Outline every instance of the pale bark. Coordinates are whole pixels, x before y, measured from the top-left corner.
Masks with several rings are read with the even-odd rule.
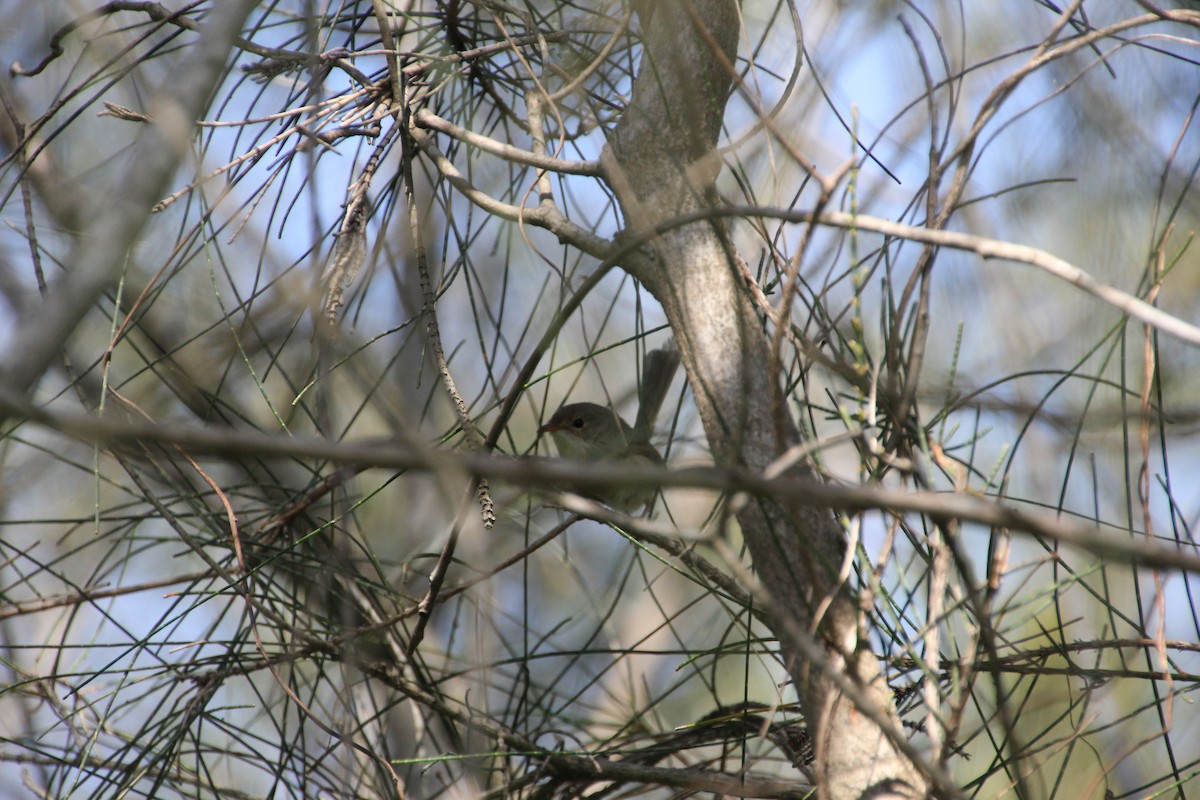
[[[761,471],[801,437],[792,418],[773,409],[777,375],[771,371],[767,335],[736,268],[736,253],[716,218],[672,227],[672,220],[714,207],[713,183],[720,165],[714,149],[732,79],[731,70],[740,29],[737,5],[731,0],[656,3],[641,10],[645,48],[632,99],[605,152],[604,163],[634,236],[647,237],[657,227],[660,233],[626,265],[662,303],[677,341],[715,461]],[[925,796],[927,779],[899,749],[899,723],[876,659],[862,633],[852,595],[836,582],[846,545],[840,525],[828,509],[755,498],[736,515],[771,606],[766,611],[779,638],[817,746],[816,777],[824,799]],[[834,671],[850,679],[854,686],[835,682]],[[802,466],[797,473],[811,477],[812,471]],[[817,613],[828,596],[827,611]]]

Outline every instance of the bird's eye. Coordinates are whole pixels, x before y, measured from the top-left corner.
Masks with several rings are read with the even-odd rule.
[[[584,421],[581,417],[577,417],[572,421],[572,426],[577,429],[581,429],[584,425]]]

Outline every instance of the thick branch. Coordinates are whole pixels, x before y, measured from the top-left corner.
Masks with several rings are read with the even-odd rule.
[[[498,457],[481,453],[464,453],[388,439],[339,443],[317,438],[277,435],[251,430],[116,421],[83,414],[65,414],[34,408],[0,389],[0,415],[24,419],[79,440],[111,448],[154,443],[176,446],[193,456],[213,456],[235,462],[254,459],[308,459],[359,468],[380,467],[399,470],[454,471],[471,477],[495,479],[532,489],[563,485],[594,493],[637,483],[659,487],[698,488],[749,495],[781,502],[786,499],[851,512],[879,509],[944,517],[1035,535],[1079,547],[1102,558],[1148,567],[1185,570],[1200,575],[1200,555],[1169,545],[1158,544],[1124,533],[1115,535],[1090,522],[1075,523],[1058,515],[1028,513],[1017,506],[966,493],[897,490],[876,486],[845,487],[821,483],[792,473],[772,478],[734,466],[673,469],[651,465],[611,464],[552,459]],[[602,512],[595,503],[581,503],[580,509],[594,516]]]
[[[799,690],[809,729],[816,732],[816,771],[822,797],[839,798],[924,796],[926,780],[896,746],[900,730],[889,692],[859,630],[858,612],[841,580],[846,545],[840,526],[827,507],[757,498],[743,507],[737,518],[770,601],[768,612]],[[730,0],[694,0],[654,4],[652,16],[643,13],[644,51],[631,100],[602,158],[627,220],[638,235],[679,216],[715,208],[713,185],[720,164],[715,147],[732,78],[739,27],[738,7]],[[668,229],[650,245],[657,257],[637,273],[662,304],[677,339],[713,455],[719,465],[741,465],[760,473],[800,438],[792,419],[773,413],[771,398],[777,394],[764,329],[738,276],[737,259],[721,220],[713,218]],[[807,638],[815,630],[825,666],[838,677],[810,664],[803,654],[814,646]],[[858,685],[862,708],[838,687],[847,677]],[[811,471],[800,465],[792,475],[811,478]],[[871,717],[885,720],[886,735]]]

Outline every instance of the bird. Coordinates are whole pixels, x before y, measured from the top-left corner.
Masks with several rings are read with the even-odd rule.
[[[601,462],[647,466],[664,466],[666,461],[650,441],[654,423],[679,364],[679,352],[673,340],[668,340],[666,345],[647,354],[644,365],[638,413],[634,425],[630,425],[610,407],[590,402],[576,402],[561,406],[538,431],[538,435],[549,434],[561,457],[586,462]],[[631,513],[650,504],[656,493],[656,487],[633,482],[592,492],[589,496],[617,510]]]

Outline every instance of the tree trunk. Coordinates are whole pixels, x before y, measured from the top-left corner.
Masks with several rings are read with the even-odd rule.
[[[604,153],[604,165],[635,237],[663,226],[647,247],[625,265],[662,304],[675,335],[715,462],[761,471],[801,437],[786,408],[773,408],[778,379],[770,364],[768,337],[737,269],[737,258],[721,220],[715,217],[672,227],[672,219],[715,208],[714,180],[721,164],[714,150],[732,80],[732,66],[740,28],[738,7],[732,0],[685,0],[648,4],[640,9],[645,48],[631,101]],[[925,778],[881,730],[880,719],[898,736],[900,726],[889,691],[861,630],[852,594],[836,581],[846,548],[843,531],[830,510],[754,497],[736,514],[760,581],[771,601],[767,612],[796,685],[817,750],[816,777],[823,798],[922,797],[926,792]],[[854,682],[853,698],[837,686],[837,672]],[[813,471],[802,466],[795,469],[811,477]]]

